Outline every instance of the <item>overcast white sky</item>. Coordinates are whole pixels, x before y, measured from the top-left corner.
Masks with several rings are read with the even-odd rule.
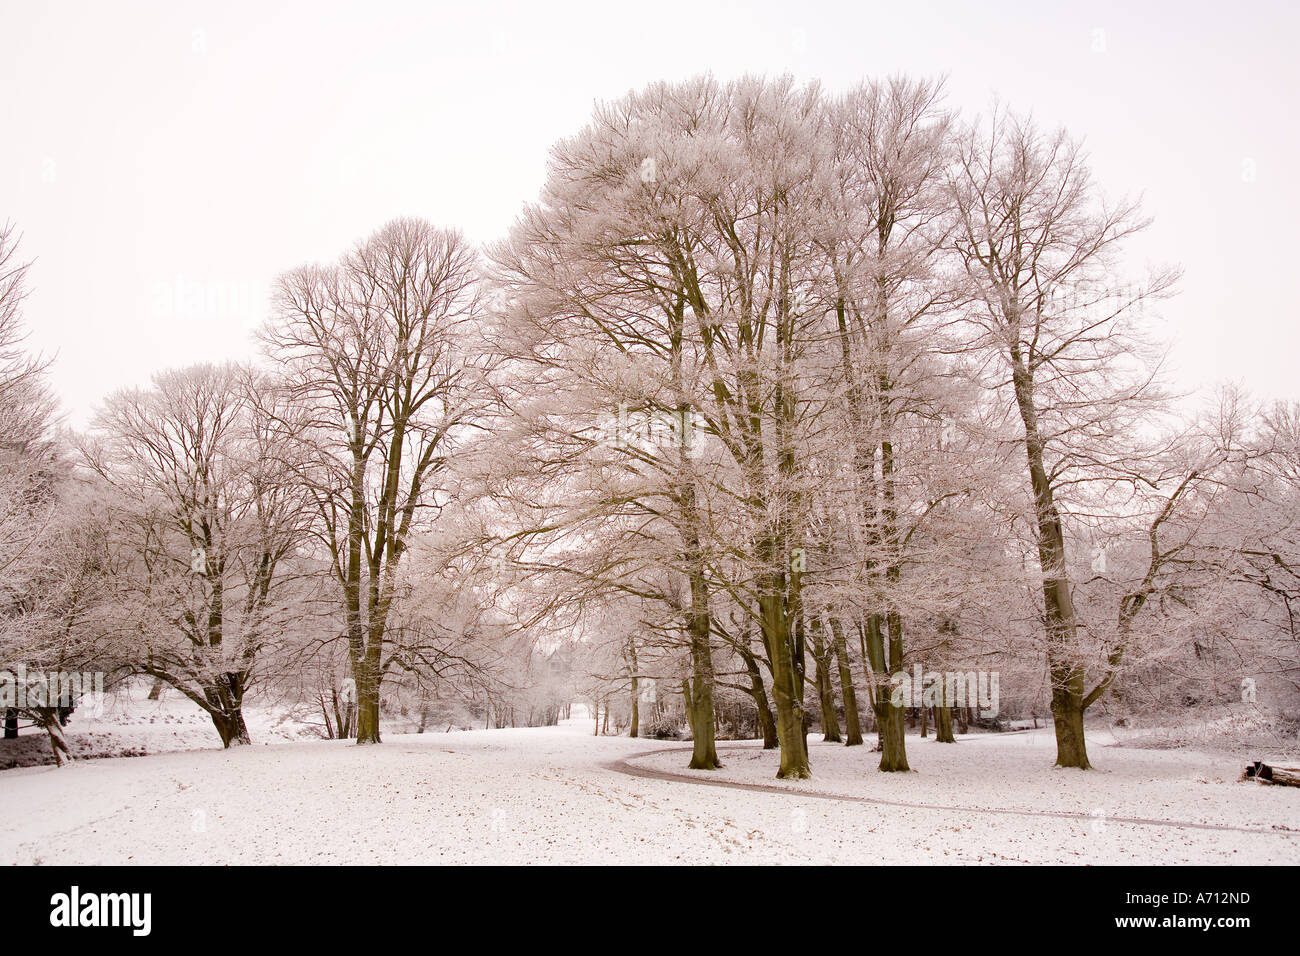
[[[582,126],[593,103],[659,78],[788,71],[838,90],[868,75],[947,73],[951,105],[978,112],[994,94],[1086,139],[1098,179],[1111,193],[1142,192],[1156,223],[1137,254],[1185,267],[1180,297],[1166,306],[1176,383],[1189,389],[1239,379],[1260,395],[1300,399],[1294,368],[1300,339],[1294,284],[1295,230],[1300,219],[1297,37],[1300,15],[1285,3],[1213,4],[764,2],[416,3],[39,3],[0,0],[0,217],[19,224],[34,286],[26,311],[35,346],[58,355],[53,378],[73,424],[81,425],[105,393],[145,381],[158,368],[254,354],[249,332],[266,316],[268,284],[278,272],[309,260],[329,259],[395,214],[419,215],[487,242],[505,232],[522,203],[537,196],[550,143]]]

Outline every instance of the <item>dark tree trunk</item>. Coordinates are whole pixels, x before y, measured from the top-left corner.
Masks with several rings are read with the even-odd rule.
[[[881,757],[879,769],[885,772],[897,772],[910,770],[907,764],[905,745],[905,708],[895,706],[886,698],[884,705],[875,709]]]
[[[629,638],[627,652],[628,660],[630,667],[630,714],[629,737],[635,739],[639,734],[639,704],[640,684],[638,672],[639,663],[634,638]]]
[[[846,725],[845,746],[857,746],[863,743],[857,700],[842,622],[838,618],[830,617],[829,624],[832,635],[832,642],[840,680],[842,697],[844,704]]]
[[[763,699],[757,709],[757,713],[763,740],[763,750],[779,749],[779,739],[775,719],[769,706],[764,692]]]
[[[1017,348],[1013,348],[1013,385],[1025,430],[1027,459],[1035,504],[1049,671],[1052,681],[1052,707],[1057,745],[1057,766],[1089,769],[1083,721],[1084,701],[1086,693],[1084,668],[1077,655],[1076,621],[1067,573],[1066,551],[1060,515],[1054,501],[1054,492],[1044,459],[1045,448],[1037,420],[1032,374],[1026,369]]]
[[[335,733],[337,739],[349,739],[353,737],[353,733],[355,721],[355,705],[351,700],[341,698],[337,689],[331,688],[331,701],[334,713]]]
[[[942,743],[956,743],[953,733],[953,715],[951,706],[936,707],[936,741]]]
[[[220,736],[224,748],[251,744],[251,739],[242,712],[242,707],[238,707],[228,712],[212,712],[210,716]]]
[[[703,580],[693,575],[691,584],[693,613],[690,622],[692,673],[689,690],[688,704],[693,734],[693,751],[689,769],[713,770],[721,767],[716,750],[716,718],[713,694],[714,677],[710,643],[711,624],[708,612]]]
[[[889,643],[889,660],[887,661],[882,625],[889,623],[878,614],[869,615],[865,632],[865,642],[868,653],[868,663],[875,686],[873,708],[881,755],[879,770],[886,772],[909,771],[905,743],[905,712],[903,706],[895,706],[892,700],[892,689],[886,675],[891,672],[901,672],[903,667],[901,625],[891,631]]]
[[[764,640],[771,665],[778,737],[781,754],[778,778],[800,779],[810,777],[810,772],[804,723],[803,695],[789,629],[789,618],[786,613],[784,590],[780,578],[767,575],[759,597]]]
[[[745,663],[751,684],[751,695],[755,702],[758,724],[763,740],[763,750],[776,749],[779,745],[776,726],[759,666],[753,654],[745,649],[738,648],[740,654]],[[746,649],[749,644],[750,626],[746,624],[744,640]]]
[[[680,290],[670,317],[670,364],[672,380],[676,395],[674,410],[681,427],[677,449],[677,489],[679,508],[679,521],[677,529],[682,541],[689,596],[686,624],[691,654],[691,667],[686,699],[693,737],[693,751],[689,768],[711,770],[721,766],[716,753],[716,717],[714,707],[714,673],[711,648],[712,624],[708,601],[707,569],[701,542],[701,519],[698,512],[694,471],[686,425],[693,413],[683,369],[685,349],[686,296]]]
[[[318,700],[325,726],[327,739],[335,739],[335,734],[334,727],[329,709],[326,705],[325,699],[323,694],[318,694]]]
[[[809,627],[815,664],[815,675],[820,704],[823,738],[825,742],[842,742],[835,705],[832,680],[829,665],[830,652],[823,638],[821,619],[815,615],[811,620]]]
[[[356,741],[359,745],[376,744],[381,742],[379,726],[380,711],[379,692],[379,674],[370,659],[369,647],[356,668],[357,703],[356,718]],[[374,649],[378,651],[378,645],[374,643]]]
[[[1068,684],[1064,687],[1054,689],[1052,699],[1053,718],[1057,748],[1057,766],[1090,769],[1084,734],[1083,709],[1080,705],[1081,694],[1074,691]]]

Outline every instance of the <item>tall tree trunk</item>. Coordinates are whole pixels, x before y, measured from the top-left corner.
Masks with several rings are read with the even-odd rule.
[[[844,742],[846,746],[857,746],[863,744],[857,700],[842,622],[833,616],[828,620],[832,635],[832,643],[840,680],[842,698],[844,704],[846,725]]]
[[[777,516],[769,524],[769,536],[758,552],[762,568],[757,587],[764,638],[773,673],[773,693],[776,705],[780,760],[778,779],[801,779],[811,777],[804,704],[805,652],[803,637],[802,550],[797,547],[802,531],[798,524],[801,507],[796,481],[801,471],[795,433],[799,417],[795,388],[795,329],[797,318],[791,301],[790,248],[782,248],[776,322],[777,367],[772,389],[778,478],[790,486],[776,489]],[[770,478],[755,467],[749,476],[754,488],[766,488]]]
[[[809,627],[815,664],[815,676],[819,696],[823,736],[824,742],[842,742],[835,705],[833,686],[829,665],[830,651],[824,639],[822,623],[819,616],[815,615],[811,618]]]
[[[709,639],[710,624],[706,608],[702,614],[693,614],[690,628],[691,640],[692,677],[690,682],[689,713],[691,720],[693,743],[692,757],[688,769],[713,770],[721,767],[716,750],[716,719],[713,695],[713,669]]]
[[[758,663],[753,654],[741,649],[740,653],[744,661],[751,683],[751,695],[754,699],[759,727],[762,737],[764,750],[776,749],[779,745],[776,726]],[[748,643],[748,635],[749,629],[747,624],[746,631],[746,643]]]
[[[689,424],[693,409],[685,382],[683,369],[686,299],[679,293],[671,316],[670,367],[676,397],[674,409],[679,427],[677,431],[677,486],[680,524],[678,529],[684,546],[684,560],[689,590],[689,606],[687,628],[691,652],[691,690],[688,701],[693,734],[693,751],[689,769],[716,769],[721,766],[716,753],[716,717],[714,707],[714,672],[711,649],[712,621],[709,606],[707,572],[701,539],[701,519],[697,507]]]
[[[1027,458],[1035,504],[1037,532],[1043,591],[1049,672],[1052,683],[1052,708],[1057,746],[1057,766],[1089,769],[1083,721],[1084,703],[1086,692],[1084,667],[1078,657],[1076,622],[1067,572],[1066,551],[1060,515],[1054,501],[1054,493],[1044,461],[1044,444],[1039,427],[1033,395],[1033,378],[1023,364],[1017,348],[1013,348],[1013,381],[1017,403],[1025,429]]]
[[[894,430],[891,400],[892,383],[883,371],[879,378],[882,428],[885,438],[881,443],[881,484],[883,530],[882,537],[890,556],[886,571],[886,579],[891,589],[896,592],[901,583],[901,568],[899,550],[894,469],[894,446],[890,438]],[[880,769],[893,772],[908,770],[905,748],[905,729],[903,708],[890,706],[896,724],[887,736],[888,744],[897,749],[890,753],[882,737],[882,759]],[[905,667],[903,625],[901,615],[896,607],[890,607],[884,616],[884,622],[887,629],[888,669],[889,674],[901,673]],[[885,317],[882,304],[882,322]]]
[[[778,738],[781,752],[778,779],[804,779],[810,776],[804,721],[803,695],[796,669],[788,619],[785,612],[785,597],[779,576],[767,574],[759,598],[760,611],[764,641],[771,666]]]
[[[639,664],[636,649],[635,640],[630,638],[628,642],[627,652],[631,675],[630,680],[631,695],[630,706],[630,714],[629,737],[635,739],[639,734],[639,704],[640,684],[638,670]]]
[[[868,616],[865,632],[865,641],[868,653],[869,678],[874,686],[873,709],[881,754],[879,769],[885,772],[909,771],[905,745],[905,713],[903,707],[894,705],[888,674],[902,672],[901,633],[896,638],[892,635],[889,643],[891,654],[887,662],[883,628],[885,622],[878,613]]]
[[[690,713],[693,735],[693,750],[689,769],[717,769],[721,767],[716,750],[716,720],[713,692],[713,668],[708,634],[709,626],[706,611],[704,620],[693,623],[691,629],[691,651],[692,667]]]
[[[884,546],[890,555],[886,569],[886,580],[896,588],[901,578],[894,478],[894,429],[893,387],[887,359],[872,354],[867,342],[856,342],[847,294],[842,290],[836,309],[842,367],[850,383],[847,408],[854,427],[853,460],[863,490],[861,517],[865,528],[874,529],[874,544]],[[888,674],[903,670],[903,641],[901,616],[892,610],[883,618],[878,612],[870,615],[862,634],[865,653],[863,665],[873,691],[871,704],[881,752],[880,771],[890,772],[907,771],[903,709],[892,705]],[[877,277],[877,300],[874,307],[875,323],[882,332],[888,327],[889,311],[888,278]],[[892,218],[882,217],[878,225],[878,250],[883,260],[893,226]],[[868,423],[873,418],[879,426],[880,444],[874,446],[856,437],[876,430]],[[859,369],[865,364],[874,380],[874,389],[865,388]],[[876,449],[880,451],[880,479],[876,477]]]
[[[369,617],[364,654],[360,657],[360,670],[355,670],[357,691],[357,743],[363,745],[380,743],[380,716],[381,654],[386,624],[386,606],[378,592],[379,584],[376,579],[371,588],[369,599]],[[372,569],[372,575],[377,579],[377,570]]]
[[[943,743],[956,743],[953,733],[953,705],[955,701],[948,696],[949,682],[942,674],[942,681],[940,687],[940,701],[935,710],[936,741]],[[955,636],[958,632],[958,627],[954,619],[946,619],[941,624],[939,629],[943,634]],[[950,638],[946,635],[940,647],[946,653],[950,647]]]

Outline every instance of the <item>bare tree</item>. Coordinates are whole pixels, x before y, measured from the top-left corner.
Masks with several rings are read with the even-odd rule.
[[[60,588],[59,581],[63,570],[73,576],[71,565],[58,560],[63,553],[58,544],[68,524],[60,520],[59,505],[66,486],[67,470],[54,436],[59,411],[46,379],[50,361],[25,348],[27,333],[21,308],[28,292],[25,284],[30,263],[18,258],[19,237],[12,222],[0,225],[0,661],[7,668],[17,663],[37,667],[52,661],[41,637],[55,616],[60,597],[83,592],[79,587]],[[38,708],[24,712],[48,731],[56,760],[61,762],[69,753],[52,708]],[[16,735],[20,710],[8,708],[5,714],[6,736]]]
[[[1008,388],[1020,421],[1033,504],[1035,537],[1042,578],[1042,601],[1059,766],[1088,768],[1082,713],[1089,694],[1085,662],[1080,652],[1062,512],[1063,493],[1092,477],[1112,475],[1123,435],[1137,432],[1160,398],[1136,320],[1139,306],[1170,291],[1177,273],[1163,271],[1134,286],[1119,280],[1117,256],[1124,241],[1147,226],[1135,202],[1107,203],[1098,198],[1079,146],[1063,132],[1045,136],[1030,121],[998,111],[988,132],[972,129],[962,147],[950,191],[960,216],[954,246],[972,283],[972,347],[991,355],[990,379],[998,389]]]
[[[707,449],[687,461],[682,442],[666,446],[675,452],[622,463],[654,474],[634,492],[640,508],[668,526],[678,542],[666,551],[685,584],[682,608],[691,655],[691,676],[684,686],[696,737],[692,767],[716,767],[713,738],[715,599],[740,607],[756,626],[772,678],[784,778],[809,775],[803,713],[804,637],[799,562],[792,558],[801,548],[801,433],[808,425],[802,368],[816,319],[806,307],[816,265],[811,240],[819,157],[820,93],[789,81],[748,80],[724,85],[703,77],[675,86],[663,84],[597,109],[589,128],[557,148],[543,204],[529,209],[497,260],[517,293],[515,313],[533,325],[549,359],[569,341],[585,343],[584,385],[635,399],[632,408],[693,425]]]
[[[259,413],[255,395],[267,387],[265,379],[238,366],[202,366],[156,375],[152,389],[122,391],[110,397],[93,421],[91,436],[82,445],[84,460],[105,484],[105,503],[115,516],[114,545],[129,558],[129,568],[114,579],[130,666],[177,689],[210,715],[225,747],[250,742],[242,710],[245,697],[257,677],[259,656],[275,639],[290,610],[285,591],[293,579],[288,569],[304,528],[304,497],[272,449],[271,421]]]
[[[899,78],[864,85],[828,107],[834,147],[827,222],[818,237],[833,283],[825,298],[835,323],[829,337],[840,357],[841,401],[850,426],[844,434],[852,453],[854,517],[858,527],[854,550],[865,557],[866,614],[862,629],[875,692],[871,700],[878,727],[883,771],[907,771],[902,710],[892,705],[885,675],[903,670],[906,656],[903,568],[910,499],[929,469],[921,448],[907,448],[908,438],[930,437],[914,426],[918,418],[934,422],[954,417],[938,398],[936,384],[947,371],[928,358],[940,342],[937,332],[956,295],[940,269],[940,254],[949,230],[948,206],[942,187],[950,152],[951,115],[941,108],[942,83]]]
[[[411,218],[388,223],[329,267],[302,267],[279,278],[274,317],[263,333],[270,355],[282,365],[293,414],[283,416],[284,440],[298,450],[299,478],[310,491],[317,514],[316,535],[326,552],[341,592],[350,662],[358,696],[357,742],[379,743],[380,684],[389,662],[384,656],[388,619],[396,591],[396,572],[413,534],[439,507],[440,482],[454,449],[483,400],[484,353],[475,346],[479,313],[475,255],[460,235]]]

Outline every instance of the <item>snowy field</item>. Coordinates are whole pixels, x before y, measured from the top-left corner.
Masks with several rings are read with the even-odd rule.
[[[0,772],[6,810],[0,822],[0,862],[21,864],[668,863],[1293,863],[1300,859],[1300,790],[1242,783],[1233,758],[1182,751],[1156,751],[1089,743],[1096,772],[1053,770],[1050,732],[971,737],[949,746],[913,737],[908,748],[915,774],[879,775],[868,749],[812,743],[813,781],[785,784],[775,780],[776,755],[747,744],[722,744],[723,771],[687,772],[685,744],[667,754],[661,741],[592,736],[590,721],[575,721],[561,727],[388,736],[381,747],[363,748],[341,741],[276,742],[226,752],[214,749],[80,761],[66,768],[28,767]],[[633,775],[647,773],[743,785],[711,786]]]

